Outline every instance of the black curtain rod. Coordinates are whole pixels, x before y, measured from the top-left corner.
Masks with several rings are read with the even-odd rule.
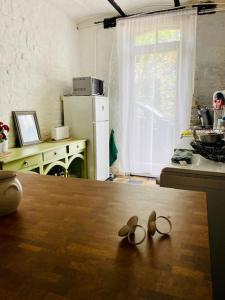
[[[170,9],[160,10],[138,14],[133,14],[124,16],[120,16],[109,18],[107,18],[102,21],[98,21],[93,23],[96,24],[104,23],[104,28],[115,27],[116,25],[116,20],[118,19],[125,18],[136,17],[145,15],[149,15],[158,13],[174,11],[179,10],[185,9],[187,7],[183,6],[178,6],[180,7],[175,7]],[[111,23],[112,26],[110,26],[110,23]],[[108,24],[109,26],[107,26]]]
[[[94,24],[98,24],[102,23],[104,24],[104,28],[107,28],[116,27],[116,20],[118,19],[125,18],[136,17],[140,16],[156,14],[161,13],[169,12],[186,9],[189,8],[196,8],[198,9],[198,13],[199,15],[208,14],[216,13],[212,11],[207,11],[210,9],[214,9],[218,6],[214,3],[204,3],[202,4],[193,4],[193,5],[188,7],[184,6],[176,6],[173,8],[166,9],[162,10],[153,11],[144,13],[134,14],[122,16],[113,17],[111,18],[107,18],[102,21],[94,22]]]
[[[172,8],[168,9],[155,11],[143,13],[144,14],[135,14],[128,16],[130,17],[134,17],[140,15],[140,16],[145,15],[149,15],[158,13],[167,12],[173,11],[182,10],[186,8],[185,6],[179,6]]]

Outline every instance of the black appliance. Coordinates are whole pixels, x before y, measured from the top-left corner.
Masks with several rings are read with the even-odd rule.
[[[203,128],[213,128],[213,118],[210,113],[210,110],[206,107],[199,107],[198,110],[198,115],[201,121],[201,124]]]

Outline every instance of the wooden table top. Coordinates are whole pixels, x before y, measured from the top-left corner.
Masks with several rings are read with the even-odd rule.
[[[23,186],[24,196],[18,211],[14,214],[0,218],[0,300],[31,300],[108,299],[112,299],[191,300],[212,299],[207,217],[205,193],[127,185],[109,182],[101,182],[86,180],[59,178],[48,176],[20,174],[19,178]],[[139,216],[139,224],[146,226],[150,212],[155,209],[159,215],[171,216],[173,227],[170,237],[161,237],[158,233],[152,239],[147,238],[144,243],[136,247],[129,244],[126,239],[122,239],[117,236],[118,231],[133,214]]]

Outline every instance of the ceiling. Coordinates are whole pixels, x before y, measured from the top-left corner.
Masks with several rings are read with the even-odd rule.
[[[89,19],[94,17],[106,15],[119,15],[116,11],[112,6],[107,0],[50,0],[52,4],[56,5],[56,6],[62,10],[71,17],[78,23]],[[115,0],[116,2],[122,9],[126,14],[137,12],[142,12],[151,9],[153,10],[159,8],[165,8],[174,6],[174,1],[172,0]],[[180,3],[183,4],[188,1],[180,0]]]

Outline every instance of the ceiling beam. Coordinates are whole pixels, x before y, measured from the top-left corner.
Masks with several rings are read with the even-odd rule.
[[[125,17],[126,15],[117,3],[113,0],[108,0],[108,1],[114,8],[121,16]]]
[[[175,7],[179,7],[180,5],[180,0],[174,0],[174,3]]]

